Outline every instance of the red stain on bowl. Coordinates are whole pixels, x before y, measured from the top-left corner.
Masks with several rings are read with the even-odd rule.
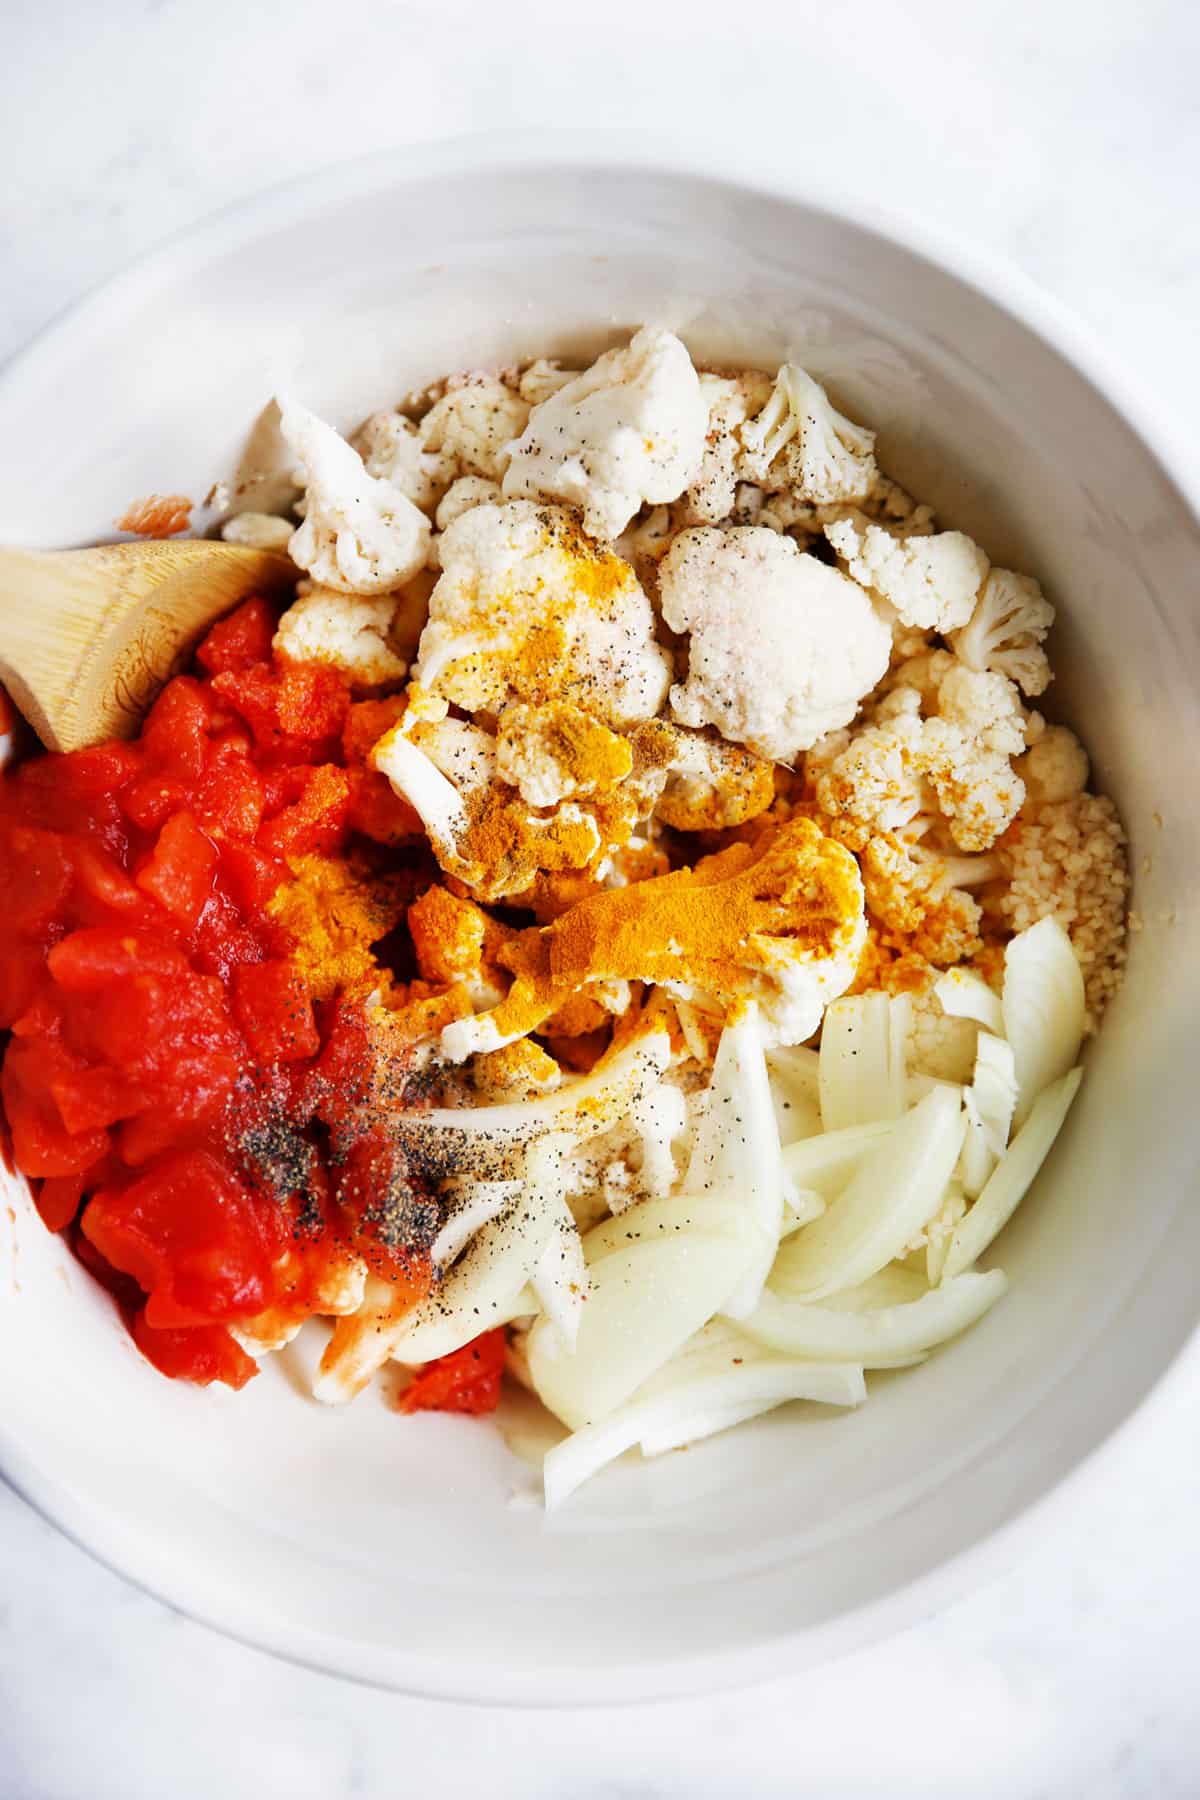
[[[188,529],[193,502],[185,495],[152,495],[133,502],[115,523],[116,529],[147,538],[168,538]]]

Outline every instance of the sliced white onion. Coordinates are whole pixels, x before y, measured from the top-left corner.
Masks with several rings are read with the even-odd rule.
[[[957,1089],[941,1088],[934,1091],[894,1125],[886,1138],[867,1155],[847,1188],[828,1207],[824,1215],[789,1240],[790,1277],[797,1289],[815,1299],[858,1284],[899,1256],[939,1209],[963,1142],[965,1124]]]
[[[566,1199],[566,1172],[569,1166],[570,1141],[561,1141],[561,1154],[554,1154],[555,1140],[552,1136],[534,1149],[540,1157],[535,1176],[546,1181],[554,1196],[548,1203],[553,1217],[553,1230],[531,1275],[532,1287],[552,1329],[556,1330],[563,1347],[574,1349],[585,1302],[589,1292],[589,1281],[580,1234]]]
[[[818,1053],[806,1047],[768,1050],[767,1063],[781,1143],[785,1145],[819,1134],[823,1128],[819,1094]]]
[[[1003,1005],[1005,1033],[1014,1053],[1018,1095],[1014,1118],[1018,1127],[1026,1120],[1038,1095],[1070,1070],[1078,1057],[1085,1021],[1085,998],[1082,972],[1067,935],[1055,919],[1047,917],[1013,939],[1006,948]]]
[[[757,1007],[751,1004],[723,1031],[714,1064],[708,1100],[700,1121],[685,1178],[686,1189],[736,1204],[752,1236],[755,1249],[740,1282],[726,1301],[726,1309],[735,1319],[753,1307],[763,1288],[777,1249],[782,1221],[784,1171]]]
[[[543,1464],[546,1508],[552,1511],[594,1473],[632,1447],[643,1442],[660,1450],[690,1442],[794,1399],[808,1399],[830,1405],[855,1406],[866,1397],[861,1369],[806,1365],[774,1359],[701,1376],[666,1393],[625,1406],[603,1422],[575,1432],[547,1454]]]
[[[820,1106],[825,1130],[832,1131],[871,1122],[898,1118],[905,1108],[906,1046],[912,1007],[907,996],[892,998],[884,994],[872,993],[840,998],[828,1007],[823,1017],[819,1063]]]
[[[431,1258],[436,1268],[443,1270],[452,1264],[479,1229],[496,1217],[520,1190],[521,1182],[514,1180],[468,1182],[459,1182],[454,1185],[462,1198],[447,1219],[431,1248]]]
[[[950,1279],[968,1269],[981,1256],[1004,1227],[1033,1182],[1059,1132],[1082,1079],[1082,1070],[1077,1067],[1040,1094],[1029,1114],[953,1238],[944,1266],[943,1279]]]
[[[1004,1292],[1008,1283],[1000,1270],[981,1275],[965,1274],[907,1304],[866,1311],[839,1311],[833,1302],[819,1306],[783,1297],[767,1289],[755,1311],[742,1322],[743,1331],[773,1350],[803,1359],[861,1363],[867,1367],[926,1352],[971,1326]]]
[[[828,1131],[799,1143],[788,1145],[783,1152],[785,1174],[801,1189],[811,1189],[828,1200],[836,1196],[849,1182],[868,1153],[874,1150],[894,1128],[891,1123],[881,1121],[865,1125],[853,1126],[837,1131]]]
[[[780,1233],[780,1241],[820,1216],[826,1209],[826,1202],[822,1195],[813,1189],[801,1189],[788,1182],[785,1188],[785,1198]]]
[[[983,979],[972,971],[960,968],[952,968],[944,973],[936,982],[933,990],[941,1005],[944,1014],[974,1020],[988,1032],[1002,1036],[1004,1032],[1003,1010],[1000,998]]]
[[[960,1166],[963,1188],[968,1197],[975,1198],[982,1190],[1007,1146],[1017,1097],[1015,1061],[1011,1046],[1003,1039],[981,1031],[978,1043],[973,1084],[964,1094],[967,1130]]]

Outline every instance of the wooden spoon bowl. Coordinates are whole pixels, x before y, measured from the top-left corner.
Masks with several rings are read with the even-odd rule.
[[[0,550],[0,682],[47,749],[65,752],[135,732],[158,688],[183,665],[198,639],[215,620],[250,593],[279,593],[295,582],[297,570],[283,554],[204,540],[129,543],[69,551]]]

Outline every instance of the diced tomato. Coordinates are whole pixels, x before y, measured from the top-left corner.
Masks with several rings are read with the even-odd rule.
[[[72,883],[73,867],[69,846],[58,833],[6,822],[0,825],[0,916],[5,934],[33,934],[44,933],[63,908]]]
[[[151,895],[188,930],[195,926],[211,892],[219,855],[214,844],[201,830],[190,813],[180,812],[172,815],[162,827],[150,856],[135,878],[138,887]]]
[[[432,1275],[425,1242],[436,1202],[382,1121],[362,1003],[337,996],[315,1005],[271,908],[280,883],[304,877],[297,858],[339,854],[351,829],[387,845],[420,835],[417,816],[365,762],[372,745],[404,711],[401,698],[353,704],[341,674],[317,665],[276,666],[271,659],[276,608],[253,598],[216,625],[200,650],[197,673],[167,683],[135,741],[27,761],[0,782],[0,1028],[12,1032],[0,1070],[0,1131],[18,1166],[38,1182],[41,1214],[115,1298],[144,1353],[169,1375],[241,1385],[255,1371],[225,1327],[263,1312],[282,1320],[312,1312],[334,1263],[362,1255],[408,1304],[428,1293]]]
[[[50,1079],[70,1068],[70,1061],[53,1042],[14,1038],[8,1045],[0,1078],[0,1092],[11,1132],[17,1165],[26,1175],[43,1177],[69,1175],[86,1171],[106,1153],[110,1142],[106,1131],[98,1129],[74,1133],[65,1124],[49,1088]]]
[[[77,993],[89,993],[118,984],[127,984],[144,975],[183,976],[189,971],[185,954],[163,936],[144,930],[100,926],[79,929],[51,948],[45,960],[52,976],[61,987]]]
[[[424,836],[424,827],[419,815],[407,800],[395,793],[385,776],[372,769],[354,768],[347,772],[351,787],[347,821],[350,828],[375,842],[391,845],[418,840]]]
[[[418,1373],[400,1398],[398,1409],[405,1413],[428,1410],[481,1414],[493,1411],[499,1402],[505,1356],[505,1330],[501,1327],[485,1333],[457,1351],[430,1363]]]
[[[254,1054],[263,1063],[298,1061],[315,1056],[321,1047],[314,1018],[311,998],[306,983],[289,962],[278,959],[240,967],[233,974],[234,1011]]]
[[[145,831],[157,831],[168,817],[186,802],[187,790],[183,782],[156,771],[130,785],[121,796],[122,811],[132,824]]]
[[[197,819],[206,831],[219,840],[229,837],[252,841],[265,812],[266,797],[263,782],[249,760],[242,743],[229,739],[213,747],[207,771],[196,792],[195,808]]]
[[[370,699],[353,703],[347,712],[341,744],[347,764],[364,764],[372,748],[398,721],[406,711],[407,701],[405,695],[396,695],[377,699]]]
[[[145,899],[116,858],[99,845],[78,841],[73,845],[72,854],[81,895],[95,901],[100,909],[128,915],[146,915],[149,910]]]
[[[277,704],[278,719],[281,730],[290,736],[315,741],[340,738],[349,705],[349,692],[344,678],[336,669],[320,664],[300,664],[286,667],[280,675]]]
[[[335,850],[345,829],[349,806],[349,787],[345,771],[333,765],[320,765],[312,770],[301,797],[263,826],[258,836],[258,847],[268,854],[283,858],[310,853],[328,854]]]
[[[72,1175],[48,1178],[42,1181],[35,1197],[35,1204],[43,1221],[51,1232],[60,1232],[72,1223],[78,1211],[85,1189],[85,1182],[82,1173]]]
[[[283,1221],[278,1209],[252,1195],[216,1157],[201,1150],[164,1156],[125,1188],[102,1190],[86,1205],[81,1226],[88,1239],[114,1267],[132,1275],[147,1294],[146,1321],[156,1328],[177,1328],[251,1317],[271,1302],[271,1265],[283,1246]]]
[[[263,597],[253,597],[243,602],[231,613],[214,625],[196,651],[198,662],[212,674],[243,671],[256,663],[269,663],[278,611]]]
[[[246,722],[260,751],[271,751],[279,746],[281,739],[277,710],[278,680],[269,666],[258,663],[235,670],[226,670],[215,675],[212,682],[213,691],[229,704]]]
[[[158,1329],[148,1323],[147,1314],[145,1310],[134,1317],[132,1335],[143,1355],[164,1375],[206,1387],[216,1381],[238,1390],[258,1373],[257,1364],[241,1348],[227,1330],[219,1326],[202,1326],[183,1329]]]
[[[208,687],[191,677],[181,675],[166,685],[154,704],[143,728],[142,739],[148,757],[165,772],[181,780],[199,777],[204,770],[208,746],[208,734],[214,719],[214,702]]]
[[[0,1030],[12,1028],[22,1016],[28,1012],[47,983],[44,948],[14,939],[6,943],[0,940]]]
[[[286,873],[279,862],[251,846],[227,841],[221,845],[221,869],[231,894],[244,913],[261,916]]]

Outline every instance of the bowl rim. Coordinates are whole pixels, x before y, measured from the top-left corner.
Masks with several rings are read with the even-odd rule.
[[[64,345],[99,333],[133,301],[175,285],[190,270],[257,235],[264,225],[302,217],[320,206],[441,176],[477,172],[636,172],[710,182],[806,209],[859,228],[942,269],[998,306],[1086,380],[1130,427],[1200,524],[1200,460],[1178,427],[1111,356],[1092,327],[1005,258],[905,210],[878,206],[853,191],[795,175],[737,145],[624,130],[562,129],[477,132],[353,157],[251,193],[169,235],[62,309],[0,366],[0,412],[43,379]],[[977,1587],[992,1584],[1014,1561],[1017,1542],[1033,1530],[1053,1527],[1110,1462],[1172,1407],[1200,1369],[1200,1317],[1196,1326],[1117,1422],[1019,1513],[940,1565],[833,1619],[770,1637],[756,1645],[596,1669],[564,1667],[512,1673],[491,1663],[428,1664],[417,1654],[326,1640],[319,1646],[299,1645],[285,1626],[233,1616],[234,1609],[210,1599],[201,1580],[148,1578],[109,1526],[105,1512],[46,1479],[0,1419],[0,1477],[74,1543],[142,1591],[209,1628],[302,1667],[417,1697],[456,1703],[538,1708],[645,1703],[739,1688],[792,1675],[804,1667],[841,1657],[940,1611]]]

